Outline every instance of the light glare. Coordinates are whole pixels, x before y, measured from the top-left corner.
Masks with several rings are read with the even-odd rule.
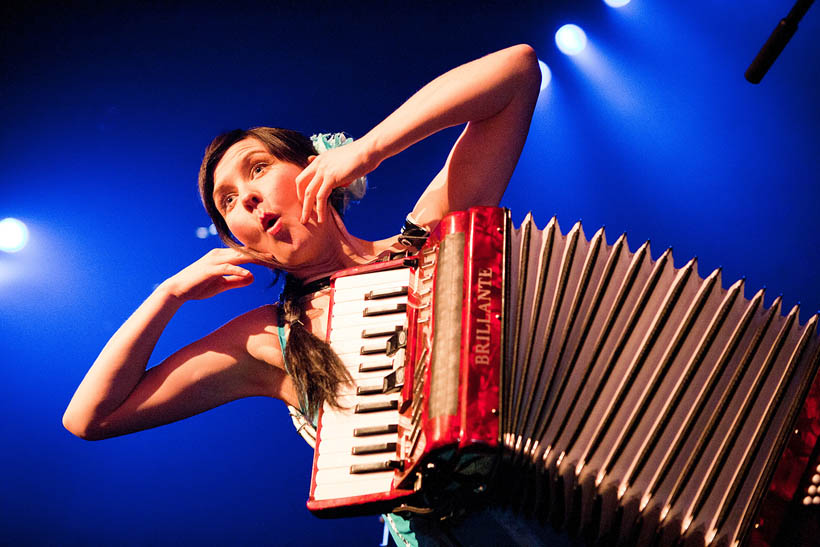
[[[0,250],[10,253],[18,252],[27,245],[28,237],[28,230],[25,224],[20,220],[13,218],[5,218],[0,223]]]
[[[538,62],[541,73],[541,79],[540,90],[543,91],[549,84],[551,80],[551,71],[546,63],[540,60]]]
[[[567,55],[575,55],[581,52],[585,47],[587,42],[587,38],[583,30],[575,24],[566,24],[559,28],[555,35],[555,41],[557,46],[561,52]]]
[[[629,0],[604,0],[604,1],[608,6],[616,8],[625,6],[626,5],[631,1]]]

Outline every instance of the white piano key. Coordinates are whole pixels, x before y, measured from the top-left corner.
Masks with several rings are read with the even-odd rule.
[[[366,354],[378,354],[385,358],[387,336],[382,338],[362,339],[349,339],[331,344],[338,355],[362,355],[362,348],[366,349]]]
[[[353,437],[351,432],[351,437],[347,438],[327,438],[323,437],[319,448],[321,454],[326,454],[345,452],[351,455],[353,447],[364,447],[397,441],[397,434],[393,434],[377,435],[365,437]],[[389,451],[383,453],[390,455]]]
[[[320,435],[321,441],[347,435],[351,440],[353,437],[353,429],[359,427],[367,427],[386,424],[393,424],[398,423],[399,411],[389,411],[380,413],[367,413],[350,416],[347,420],[338,420],[334,422],[331,419],[328,423],[333,423],[333,426],[325,428],[323,419],[323,426]]]
[[[355,413],[353,407],[349,407],[342,410],[334,409],[334,412],[324,412],[322,416],[322,426],[334,428],[347,424],[357,423],[363,420],[362,416],[369,414],[381,416],[383,420],[393,415],[396,410],[388,410],[377,412],[373,412]],[[398,400],[394,398],[392,400]]]
[[[328,403],[323,404],[323,407],[327,413],[336,413],[349,414],[353,413],[355,405],[361,402],[369,403],[394,398],[397,394],[393,393],[387,394],[382,393],[362,395],[358,395],[354,386],[347,384],[337,392],[337,400],[340,407],[333,407]]]
[[[354,413],[355,405],[359,403],[378,403],[390,400],[397,400],[401,397],[399,393],[393,393],[389,394],[367,395],[363,399],[351,394],[344,394],[339,397],[338,401],[343,410],[341,412],[337,409],[328,406],[324,407],[326,411],[325,416],[339,414],[337,415],[348,416]]]
[[[349,467],[331,467],[316,471],[316,484],[324,486],[332,484],[347,483],[352,484],[356,482],[362,483],[367,482],[375,475],[380,475],[385,474],[389,476],[391,480],[394,475],[394,471],[381,471],[372,473],[352,474]],[[392,459],[388,456],[384,456],[382,460],[386,461]]]
[[[330,343],[341,342],[352,339],[364,339],[382,337],[386,338],[403,328],[406,322],[405,317],[388,316],[381,321],[374,321],[372,325],[351,325],[347,324],[334,326],[331,330],[330,339]]]
[[[376,272],[372,272],[358,275],[335,278],[334,285],[336,291],[350,289],[362,288],[366,287],[370,290],[369,288],[378,284],[386,284],[393,283],[398,285],[402,283],[407,284],[410,277],[410,269],[393,269]]]
[[[389,492],[391,490],[394,473],[393,471],[360,475],[356,477],[367,477],[367,479],[355,480],[348,480],[342,483],[320,484],[318,481],[314,492],[314,499],[319,500],[339,499],[348,497]],[[350,475],[348,479],[356,476]]]
[[[335,329],[340,328],[355,328],[356,331],[355,338],[361,338],[361,330],[391,323],[406,323],[407,312],[394,313],[381,315],[363,316],[363,307],[358,313],[345,315],[338,317],[334,316],[331,323],[331,330],[329,340],[331,345],[338,340],[343,340],[349,336],[346,334],[341,336],[337,335]]]
[[[393,309],[396,305],[408,302],[406,296],[394,297],[376,300],[366,300],[347,302],[338,304],[334,302],[332,313],[332,324],[342,318],[349,318],[362,317],[365,309]],[[405,313],[396,311],[395,314]]]
[[[334,293],[334,304],[365,300],[370,301],[378,300],[400,296],[406,296],[409,291],[410,280],[389,281],[376,283],[371,285],[360,287],[344,289],[336,289]]]
[[[338,452],[332,452],[334,453],[322,454],[317,459],[317,469],[321,470],[332,469],[344,469],[346,473],[354,477],[360,477],[368,474],[350,474],[350,468],[352,465],[359,464],[376,463],[393,459],[397,459],[395,453],[382,453],[362,455],[355,455]]]
[[[397,425],[398,421],[398,412],[394,410],[395,416],[391,418],[384,416],[378,416],[379,420],[373,419],[368,422],[363,420],[362,423],[352,423],[340,425],[336,427],[323,430],[322,437],[322,442],[338,438],[343,438],[352,443],[351,439],[363,440],[375,436],[369,435],[365,435],[358,437],[354,437],[354,429],[380,426]],[[358,416],[372,418],[377,413],[371,413],[369,414],[363,414]],[[394,440],[398,433],[393,433]]]
[[[360,355],[347,353],[349,354],[338,355],[345,366],[358,368],[359,364],[376,364],[389,362],[394,362],[396,356],[391,357],[387,357],[384,355]]]

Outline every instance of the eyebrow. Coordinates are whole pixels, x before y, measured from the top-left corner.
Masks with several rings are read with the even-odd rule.
[[[238,173],[245,173],[248,169],[254,160],[254,155],[259,155],[272,156],[267,150],[251,150],[251,151],[243,153],[240,157],[238,164]],[[216,180],[214,176],[214,185],[212,194],[215,198],[225,185]]]

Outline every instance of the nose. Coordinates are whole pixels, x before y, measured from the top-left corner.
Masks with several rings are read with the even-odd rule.
[[[262,198],[260,193],[254,189],[249,189],[242,198],[242,204],[247,210],[251,212],[255,210],[258,205],[262,202]]]

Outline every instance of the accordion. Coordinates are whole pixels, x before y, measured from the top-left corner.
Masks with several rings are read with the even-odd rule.
[[[308,508],[320,516],[345,516],[399,510],[452,516],[459,505],[504,507],[527,521],[558,530],[587,543],[719,545],[791,543],[788,534],[820,534],[820,339],[817,335],[817,314],[800,326],[797,307],[783,315],[779,298],[766,308],[762,290],[747,300],[742,280],[724,289],[719,270],[701,279],[694,260],[676,269],[669,250],[653,260],[647,243],[631,253],[624,235],[609,245],[602,228],[588,240],[579,223],[562,235],[555,218],[541,231],[528,216],[517,229],[505,209],[480,207],[446,216],[417,256],[343,271],[333,276],[327,338],[355,380],[341,388],[339,409],[325,404],[320,413]]]

